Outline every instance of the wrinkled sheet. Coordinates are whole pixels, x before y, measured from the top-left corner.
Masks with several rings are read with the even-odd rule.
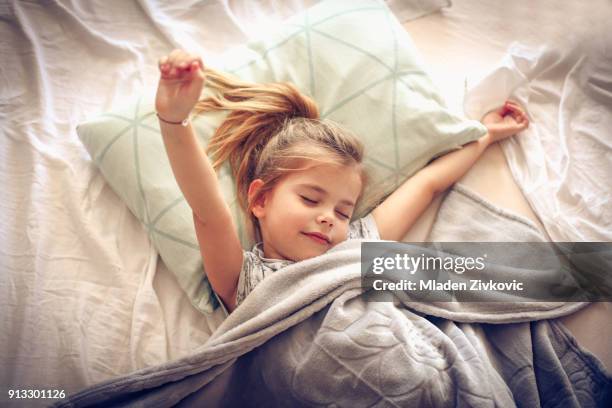
[[[221,311],[210,317],[195,312],[152,246],[146,231],[106,183],[77,137],[75,127],[87,117],[110,109],[133,95],[154,91],[158,80],[157,59],[177,46],[196,50],[211,60],[229,47],[245,42],[267,17],[269,28],[309,2],[268,2],[269,9],[253,7],[250,2],[187,2],[103,1],[48,1],[42,2],[0,1],[0,184],[3,190],[0,217],[0,405],[8,404],[6,388],[55,389],[68,393],[112,377],[181,357],[205,342],[224,317]],[[29,400],[31,405],[47,405],[49,400]],[[241,23],[250,15],[249,24]]]
[[[154,92],[158,77],[156,60],[174,48],[182,47],[202,54],[209,61],[218,58],[225,50],[274,29],[278,23],[317,0],[271,0],[256,2],[245,0],[220,0],[197,2],[182,0],[168,2],[108,0],[77,1],[69,0],[34,1],[0,0],[0,182],[3,192],[0,211],[0,403],[7,406],[7,388],[54,389],[69,393],[106,379],[184,356],[205,342],[224,317],[221,311],[209,317],[195,311],[149,242],[146,231],[106,183],[78,139],[75,128],[83,119],[110,109],[138,94]],[[46,405],[49,400],[28,400],[29,406]],[[402,8],[402,1],[395,1],[394,7]],[[11,401],[21,407],[21,401]]]
[[[495,0],[457,0],[451,8],[405,25],[429,64],[429,71],[452,109],[479,120],[485,111],[499,105],[508,97],[516,99],[526,107],[531,117],[531,128],[501,145],[515,180],[551,239],[558,241],[612,241],[612,207],[610,203],[612,188],[607,180],[612,172],[612,159],[610,135],[612,116],[612,40],[609,23],[612,19],[612,6],[608,0],[595,0],[587,2],[560,2],[553,0],[499,2]],[[505,196],[500,202],[514,199]]]
[[[572,313],[586,305],[578,303],[517,302],[513,303],[485,302],[414,302],[408,293],[385,302],[368,301],[361,288],[361,240],[350,240],[340,244],[321,256],[287,266],[261,282],[237,309],[222,324],[203,347],[187,358],[115,379],[79,392],[57,406],[130,405],[150,406],[182,404],[186,406],[317,406],[335,403],[344,406],[457,406],[482,407],[523,405],[534,406],[553,400],[564,406],[604,406],[612,379],[594,357],[573,346],[571,338],[554,322],[517,323],[558,317]],[[522,271],[515,267],[513,272],[520,273],[526,286],[540,274],[538,269]],[[504,274],[502,265],[491,263],[487,267],[495,276]],[[507,221],[504,233],[496,230],[496,236],[513,233],[513,221]],[[414,246],[414,256],[428,251]],[[223,383],[217,390],[214,384],[218,378]],[[499,323],[492,326],[475,323]]]
[[[515,43],[510,48],[501,64],[466,94],[465,107],[467,115],[478,118],[507,98],[517,100],[528,109],[532,124],[521,136],[504,142],[502,147],[513,175],[553,241],[612,241],[612,185],[609,181],[612,170],[612,30],[596,28],[585,37],[577,39],[564,50],[551,45],[534,48]]]
[[[184,359],[108,381],[77,393],[57,406],[129,405],[151,406],[319,406],[334,403],[344,406],[468,406],[472,407],[521,406],[603,407],[612,396],[612,376],[594,356],[582,349],[557,320],[542,320],[561,316],[582,308],[584,304],[566,303],[413,303],[408,296],[385,302],[369,302],[362,293],[360,277],[360,241],[347,241],[322,256],[291,265],[265,279],[227,319],[203,347]],[[545,238],[535,225],[528,220],[492,205],[462,185],[455,185],[443,203],[429,238],[452,242],[460,238],[470,241],[518,241],[543,242]],[[456,223],[461,215],[479,218],[467,235]],[[539,270],[532,270],[521,276],[535,278]],[[490,265],[498,270],[495,275],[504,275],[498,265]]]
[[[64,390],[69,393],[116,376],[185,356],[204,343],[224,318],[220,314],[210,317],[195,312],[150,244],[146,232],[104,181],[78,140],[74,127],[87,116],[105,111],[138,93],[153,91],[157,79],[156,58],[178,46],[201,52],[208,60],[217,58],[226,49],[274,27],[275,23],[307,5],[308,1],[227,1],[191,2],[60,1],[32,2],[2,0],[0,6],[0,183],[4,191],[0,207],[0,384],[6,388],[26,387]],[[452,7],[406,24],[418,47],[430,63],[430,71],[446,97],[460,111],[465,77],[472,86],[475,78],[493,69],[511,41],[518,40],[533,45],[556,42],[557,30],[568,34],[585,28],[583,16],[598,16],[601,1],[569,3],[560,8],[557,1],[516,1],[500,7],[496,0],[456,0]],[[30,400],[29,405],[45,405],[50,401]],[[4,390],[0,402],[7,404]]]

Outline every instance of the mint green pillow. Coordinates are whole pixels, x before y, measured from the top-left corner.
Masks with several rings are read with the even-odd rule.
[[[288,20],[273,36],[228,51],[223,59],[224,65],[216,67],[246,80],[256,82],[289,81],[316,100],[323,117],[344,124],[362,139],[366,148],[366,162],[371,181],[356,212],[356,217],[366,214],[374,204],[394,190],[401,182],[424,166],[433,158],[481,137],[487,131],[482,124],[459,117],[450,112],[421,64],[417,51],[409,36],[383,2],[374,0],[341,1],[327,0]],[[204,274],[191,212],[174,179],[164,148],[153,106],[153,97],[141,97],[134,103],[80,124],[77,129],[78,135],[107,181],[143,224],[163,260],[191,301],[201,312],[211,312],[218,303]],[[244,232],[244,220],[235,199],[235,187],[229,169],[226,165],[219,175],[224,194],[238,222],[242,243],[249,249],[250,243]],[[197,134],[204,145],[224,116],[221,112],[195,117],[193,121]]]

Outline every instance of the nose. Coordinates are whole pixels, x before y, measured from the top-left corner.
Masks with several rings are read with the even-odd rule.
[[[317,223],[321,224],[326,225],[329,227],[333,227],[333,217],[327,212],[326,212],[319,214],[317,217]]]

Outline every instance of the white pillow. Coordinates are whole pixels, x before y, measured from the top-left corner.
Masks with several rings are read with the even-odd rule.
[[[394,12],[398,19],[402,23],[413,20],[437,11],[445,7],[451,7],[451,0],[385,0],[390,9]]]
[[[369,169],[371,182],[354,216],[363,216],[377,202],[434,157],[481,137],[487,131],[482,124],[459,117],[450,112],[420,62],[418,53],[407,33],[382,1],[370,0],[341,1],[329,0],[320,3],[291,19],[272,36],[229,51],[225,56],[223,69],[252,82],[290,81],[317,101],[323,116],[345,125],[362,138],[366,148],[365,162]],[[203,312],[211,312],[217,302],[204,275],[191,212],[173,177],[153,109],[153,99],[144,97],[130,105],[81,124],[76,128],[80,138],[108,182],[146,227],[160,255],[194,305]],[[219,175],[222,189],[237,221],[244,246],[250,249],[250,243],[244,232],[244,222],[235,201],[235,186],[229,170],[225,165]],[[194,127],[204,145],[225,115],[216,113],[203,115],[194,119]]]

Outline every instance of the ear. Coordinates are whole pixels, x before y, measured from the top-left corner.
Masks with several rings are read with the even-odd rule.
[[[265,213],[266,196],[264,195],[257,200],[257,202],[254,202],[251,207],[251,211],[256,218],[261,218]],[[248,202],[251,203],[251,202],[264,183],[261,179],[254,179],[250,184],[248,190]]]

